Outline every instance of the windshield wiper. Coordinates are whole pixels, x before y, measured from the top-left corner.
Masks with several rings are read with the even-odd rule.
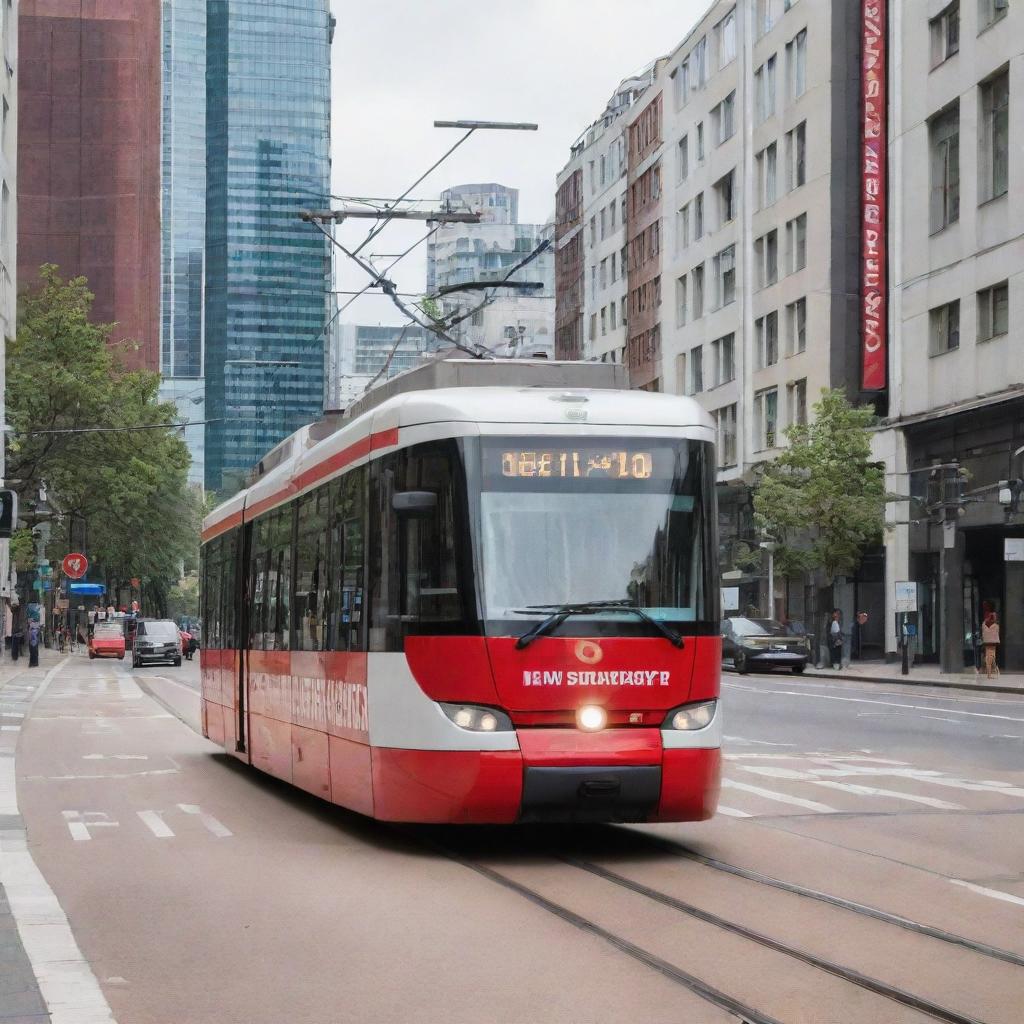
[[[516,609],[520,614],[535,611],[551,611],[550,615],[519,638],[516,643],[516,649],[524,649],[536,639],[556,629],[570,616],[591,614],[598,611],[617,610],[629,612],[636,615],[655,629],[677,648],[684,648],[684,638],[670,627],[654,618],[642,609],[625,600],[612,600],[569,603],[558,605],[538,605],[528,606],[524,609]]]

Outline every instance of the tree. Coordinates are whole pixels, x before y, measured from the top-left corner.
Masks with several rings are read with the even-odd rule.
[[[853,574],[867,549],[880,541],[884,527],[884,510],[888,497],[885,490],[883,469],[870,460],[870,430],[875,414],[868,408],[851,406],[841,390],[825,390],[814,408],[811,423],[791,425],[785,432],[790,443],[780,456],[764,467],[753,497],[755,521],[761,530],[779,544],[775,552],[776,565],[786,576],[821,569],[830,583],[838,575]]]
[[[160,597],[197,559],[199,500],[187,487],[188,450],[171,425],[178,419],[175,405],[158,401],[159,376],[153,372],[125,370],[121,359],[125,349],[109,344],[112,325],[94,324],[90,319],[93,298],[83,277],[64,282],[53,265],[42,266],[40,288],[24,298],[16,337],[7,347],[7,417],[12,429],[7,468],[23,499],[31,499],[44,479],[56,514],[50,558],[67,553],[71,522],[84,523],[90,560],[98,569],[89,576],[104,579],[112,591],[136,576],[160,602]]]

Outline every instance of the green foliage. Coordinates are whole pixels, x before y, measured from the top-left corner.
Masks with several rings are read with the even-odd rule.
[[[424,296],[419,305],[420,308],[427,317],[436,324],[442,323],[443,317],[440,306],[434,297]]]
[[[785,431],[790,444],[777,459],[765,466],[753,498],[756,525],[780,544],[775,553],[776,569],[789,576],[821,568],[829,579],[855,571],[866,549],[880,540],[884,529],[884,509],[887,499],[882,468],[870,460],[870,433],[873,417],[871,409],[851,406],[841,390],[825,390],[814,408],[811,423],[793,425]]]
[[[197,575],[192,575],[184,578],[170,588],[167,594],[166,602],[167,606],[167,616],[176,620],[186,617],[198,618],[199,612],[199,579]]]
[[[7,418],[13,429],[6,470],[24,499],[34,497],[41,480],[47,483],[50,501],[56,512],[50,558],[66,554],[71,519],[85,521],[91,578],[118,582],[139,576],[145,583],[178,580],[183,565],[195,565],[198,552],[199,498],[187,486],[189,455],[183,440],[167,425],[176,421],[176,406],[158,401],[158,374],[124,369],[120,351],[108,343],[111,327],[89,321],[93,297],[83,277],[63,282],[53,265],[43,266],[40,289],[23,299],[16,339],[7,346]],[[94,426],[134,428],[107,432],[75,432]]]

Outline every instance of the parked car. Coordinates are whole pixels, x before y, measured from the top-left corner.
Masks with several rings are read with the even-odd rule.
[[[88,655],[90,659],[102,657],[124,658],[126,649],[124,633],[120,622],[96,622],[88,641]]]
[[[176,666],[181,666],[182,652],[180,635],[176,624],[171,619],[138,619],[133,650],[133,667],[139,667],[149,662],[168,662]]]
[[[773,668],[787,668],[798,674],[804,671],[810,655],[810,644],[806,635],[794,635],[791,627],[772,619],[735,617],[722,620],[722,653],[723,663],[731,663],[739,674],[745,674],[754,669],[769,670]]]

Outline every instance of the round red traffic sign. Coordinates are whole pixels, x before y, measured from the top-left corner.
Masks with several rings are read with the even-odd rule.
[[[76,580],[82,578],[86,573],[89,565],[88,560],[84,554],[78,553],[69,553],[62,561],[62,570],[65,576]]]

